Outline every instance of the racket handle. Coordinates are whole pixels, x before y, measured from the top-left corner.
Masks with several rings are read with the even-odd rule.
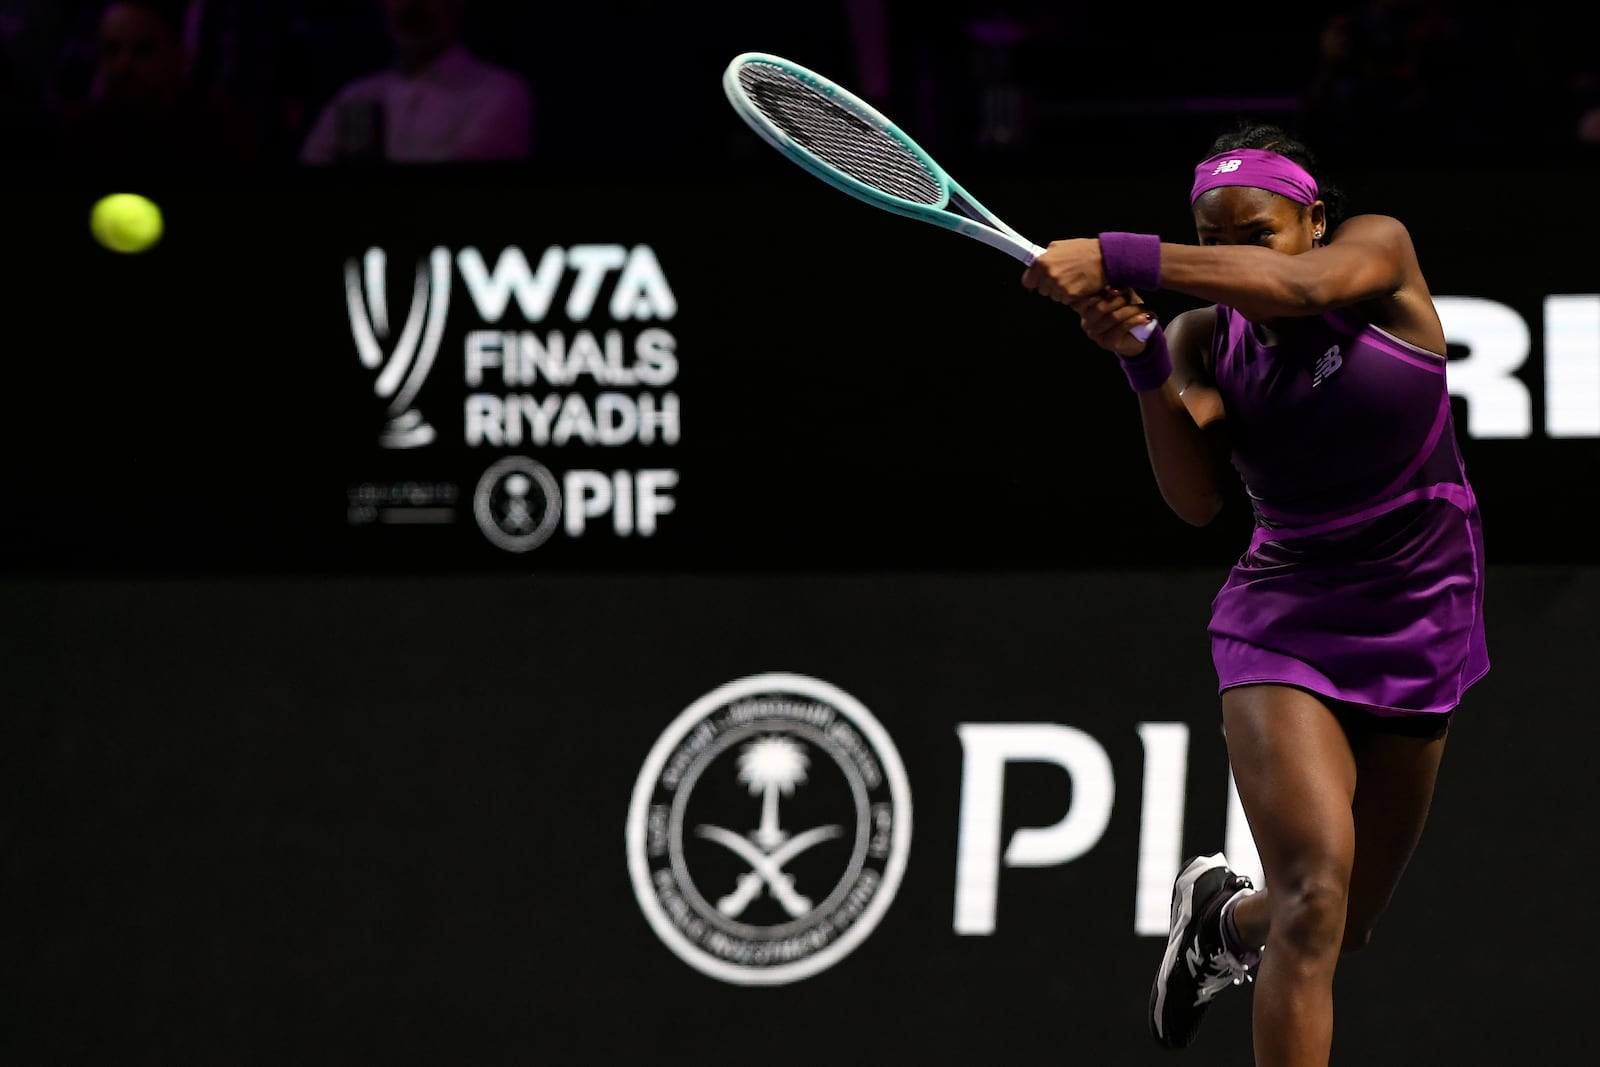
[[[1157,327],[1157,323],[1153,318],[1152,321],[1133,328],[1130,332],[1142,342],[1147,341]],[[1031,266],[1035,261],[1045,250],[1042,246],[1033,245],[1031,250],[1023,261],[1026,266]]]

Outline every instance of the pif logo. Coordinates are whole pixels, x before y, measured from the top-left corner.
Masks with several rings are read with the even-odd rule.
[[[824,681],[796,674],[770,673],[739,679],[710,692],[679,715],[651,749],[635,785],[626,828],[627,863],[636,898],[653,931],[685,962],[710,977],[741,985],[777,985],[809,977],[837,963],[863,941],[886,913],[906,867],[911,831],[911,800],[903,764],[886,731],[858,700]]]
[[[559,486],[551,472],[541,464],[521,456],[510,456],[492,465],[480,478],[473,500],[474,516],[485,536],[498,547],[513,552],[526,552],[543,544],[557,527],[562,508],[562,498]]]
[[[604,471],[588,469],[567,470],[559,479],[544,465],[524,456],[511,455],[496,461],[481,474],[473,494],[473,515],[485,537],[496,546],[510,552],[527,552],[545,543],[559,527],[571,538],[584,537],[593,520],[609,517],[610,528],[617,537],[654,537],[660,518],[675,511],[676,502],[670,491],[679,483],[676,469],[653,469]]]

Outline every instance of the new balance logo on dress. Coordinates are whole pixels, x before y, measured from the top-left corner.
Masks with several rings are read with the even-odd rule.
[[[1313,388],[1319,386],[1342,366],[1343,360],[1340,347],[1336,345],[1327,350],[1315,363],[1312,384]]]

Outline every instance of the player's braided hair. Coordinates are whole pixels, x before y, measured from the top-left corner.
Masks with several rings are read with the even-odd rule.
[[[1317,181],[1320,199],[1324,202],[1329,231],[1335,229],[1346,216],[1346,196],[1340,188],[1326,181],[1319,171],[1317,158],[1310,149],[1279,126],[1246,120],[1216,138],[1201,159],[1207,159],[1220,153],[1242,148],[1248,148],[1272,151],[1289,159],[1303,168]]]

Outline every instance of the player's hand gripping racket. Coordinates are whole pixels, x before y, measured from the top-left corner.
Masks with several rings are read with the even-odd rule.
[[[921,146],[868,103],[828,79],[786,59],[757,51],[736,55],[724,72],[723,87],[735,111],[759,136],[798,165],[830,185],[875,207],[951,230],[1001,250],[1029,266],[1044,250],[997,217],[950,177]],[[1155,327],[1153,320],[1131,331],[1143,341]]]

